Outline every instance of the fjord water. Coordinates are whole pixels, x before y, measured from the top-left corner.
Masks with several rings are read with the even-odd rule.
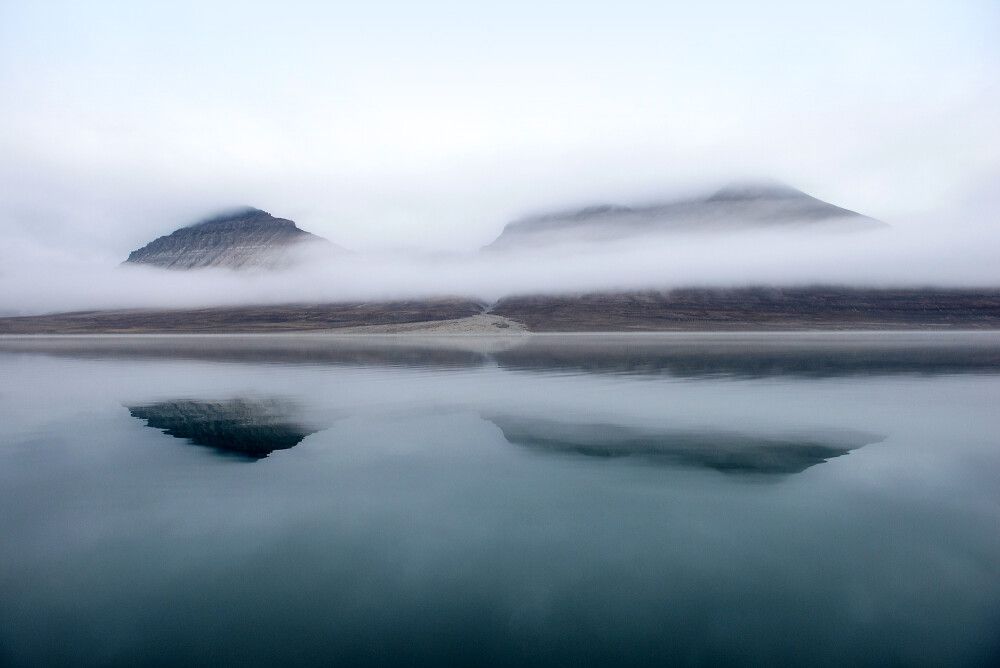
[[[996,665],[1000,657],[1000,341],[996,334],[852,334],[825,335],[667,335],[409,339],[306,336],[24,338],[0,340],[0,663],[7,665]]]

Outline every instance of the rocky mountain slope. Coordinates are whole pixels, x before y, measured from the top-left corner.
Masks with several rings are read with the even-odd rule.
[[[528,217],[508,224],[497,239],[487,246],[485,250],[519,250],[560,243],[605,242],[655,234],[676,233],[719,232],[760,229],[789,229],[804,228],[834,231],[870,230],[886,227],[884,223],[858,213],[831,204],[784,185],[736,184],[721,189],[707,196],[636,206],[605,204],[574,210],[549,213]]]
[[[129,254],[125,264],[145,264],[180,270],[208,267],[242,268],[257,267],[276,268],[294,263],[298,252],[311,245],[335,252],[345,251],[323,238],[300,229],[293,221],[274,217],[267,212],[251,207],[246,207],[207,219],[158,238]]]

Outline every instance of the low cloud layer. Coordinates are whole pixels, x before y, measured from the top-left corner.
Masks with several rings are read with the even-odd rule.
[[[1000,285],[1000,267],[994,258],[1000,234],[942,234],[955,226],[938,224],[843,234],[823,234],[808,230],[651,237],[608,244],[553,247],[513,253],[439,253],[393,252],[306,256],[296,268],[276,271],[212,269],[175,271],[143,266],[120,266],[115,259],[100,255],[86,256],[22,242],[4,249],[0,277],[5,287],[0,309],[9,314],[104,308],[205,306],[227,304],[349,301],[440,296],[475,297],[487,302],[513,294],[710,286],[837,284],[863,286],[954,286],[983,287]]]

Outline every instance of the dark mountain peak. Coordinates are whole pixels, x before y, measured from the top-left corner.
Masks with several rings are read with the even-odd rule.
[[[719,189],[707,198],[707,201],[739,201],[769,199],[793,199],[806,198],[810,197],[801,191],[780,182],[763,180],[764,181],[748,181],[731,183]]]
[[[566,221],[576,221],[580,222],[633,212],[631,207],[608,203],[601,203],[578,208],[526,216],[510,223],[510,226],[520,227],[543,226],[550,223],[562,224]]]
[[[630,207],[613,204],[599,204],[585,207],[576,211],[573,215],[579,218],[585,218],[604,215],[620,213],[626,213],[632,210]]]
[[[242,206],[226,210],[181,229],[204,228],[223,228],[227,227],[236,228],[242,226],[261,225],[299,229],[293,221],[272,216],[269,212],[250,206]]]
[[[225,211],[178,229],[130,253],[126,263],[147,264],[174,269],[188,269],[206,267],[244,268],[249,267],[276,267],[288,265],[295,259],[289,252],[306,242],[321,242],[334,252],[343,250],[322,238],[300,229],[292,220],[275,217],[263,210],[248,206],[243,206]]]
[[[807,226],[814,230],[831,232],[875,229],[885,227],[884,223],[855,212],[818,199],[781,182],[761,180],[731,183],[707,195],[666,200],[629,206],[608,204],[534,215],[508,224],[497,239],[485,248],[490,250],[519,248],[530,249],[556,244],[600,243],[649,235],[688,233],[725,233],[743,230],[772,229],[801,229]]]

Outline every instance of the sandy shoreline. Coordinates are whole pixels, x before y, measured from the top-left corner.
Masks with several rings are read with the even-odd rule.
[[[443,335],[484,335],[500,336],[528,334],[528,330],[523,324],[502,316],[484,313],[463,318],[435,321],[342,327],[330,331],[331,333],[351,335],[358,334],[394,334]]]

